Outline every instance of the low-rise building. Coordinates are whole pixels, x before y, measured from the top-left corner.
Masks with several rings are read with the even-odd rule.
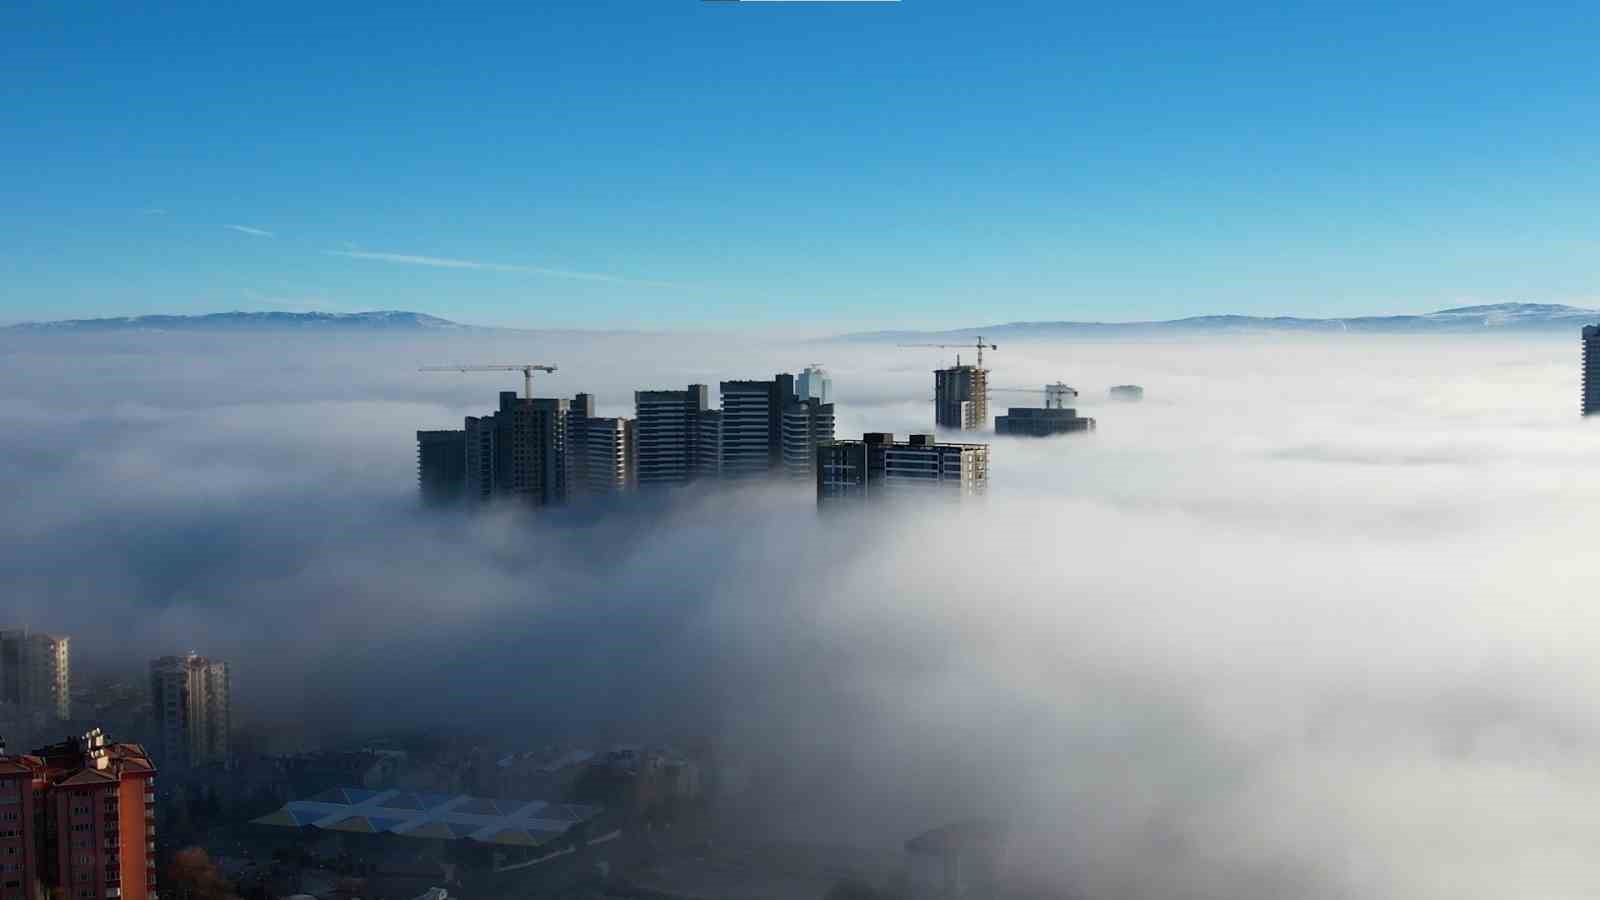
[[[941,491],[957,497],[982,496],[987,486],[989,447],[983,444],[937,442],[933,435],[915,434],[903,442],[896,442],[891,433],[866,433],[860,441],[832,441],[821,444],[817,450],[816,478],[818,506],[851,503],[873,503],[911,492]]]
[[[1077,416],[1075,408],[1018,408],[1008,408],[1006,415],[995,417],[995,434],[1003,435],[1046,437],[1061,434],[1093,431],[1096,427],[1094,418]]]

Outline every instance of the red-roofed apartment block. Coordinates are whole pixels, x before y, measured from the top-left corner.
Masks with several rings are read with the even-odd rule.
[[[43,900],[53,896],[67,900],[156,900],[154,801],[154,766],[138,744],[113,743],[97,730],[23,755],[6,755],[0,745],[0,900]]]

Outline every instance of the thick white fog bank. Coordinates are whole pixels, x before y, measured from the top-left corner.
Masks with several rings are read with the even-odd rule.
[[[840,432],[928,430],[931,375],[943,351],[690,337],[227,338],[151,335],[4,341],[0,406],[0,585],[13,619],[72,633],[77,656],[125,660],[195,647],[236,661],[240,694],[268,715],[484,724],[577,738],[706,735],[773,771],[771,827],[888,845],[950,817],[985,813],[1013,821],[1015,865],[1065,880],[1086,897],[1578,897],[1600,879],[1592,799],[1600,788],[1600,577],[1585,558],[1600,517],[1592,460],[1600,460],[1600,429],[1577,418],[1577,340],[1312,337],[1004,346],[990,360],[996,386],[1076,385],[1096,433],[1044,441],[994,439],[991,494],[983,504],[911,506],[889,516],[819,516],[805,488],[711,491],[541,516],[424,514],[414,504],[414,430],[455,426],[520,384],[520,376],[417,374],[418,364],[555,362],[538,394],[596,393],[602,414],[631,414],[631,390],[766,376],[821,361],[834,373]],[[1144,384],[1142,404],[1105,403],[1106,386]],[[996,393],[993,408],[1039,404],[1031,395]]]

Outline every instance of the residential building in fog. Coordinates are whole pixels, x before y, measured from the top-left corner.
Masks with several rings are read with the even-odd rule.
[[[555,505],[563,502],[566,482],[565,467],[565,440],[569,400],[553,398],[520,398],[513,392],[501,392],[497,420],[503,420],[501,440],[509,445],[506,450],[509,492],[515,498],[533,506]]]
[[[1581,414],[1587,416],[1600,412],[1600,325],[1589,325],[1582,328],[1582,361]]]
[[[694,441],[690,463],[690,478],[695,479],[719,479],[723,472],[723,415],[720,410],[708,409],[698,413],[694,421]]]
[[[725,478],[743,478],[772,475],[782,466],[782,413],[794,399],[794,378],[787,374],[780,374],[769,380],[747,380],[721,382],[721,475]]]
[[[470,502],[488,502],[499,492],[496,477],[497,445],[496,416],[492,414],[485,417],[466,417],[464,425],[464,496]]]
[[[689,385],[686,390],[648,390],[635,392],[636,473],[638,486],[644,488],[686,483],[692,478],[699,447],[703,415],[708,409],[708,390],[706,385]]]
[[[994,417],[994,430],[997,435],[1029,436],[1042,437],[1061,434],[1092,431],[1095,427],[1095,419],[1088,417],[1079,417],[1074,408],[1014,408],[1007,409],[1007,415]]]
[[[466,431],[462,430],[417,431],[417,472],[419,491],[423,502],[429,505],[448,505],[461,501],[466,489]]]
[[[151,701],[156,739],[155,756],[161,765],[177,769],[224,763],[228,761],[231,735],[231,678],[228,663],[218,660],[211,660],[191,653],[185,657],[169,656],[152,661],[150,667]]]
[[[566,442],[568,494],[573,496],[614,494],[630,490],[635,486],[636,430],[632,418],[596,418],[592,395],[580,394],[573,399],[568,415]]]
[[[9,755],[0,743],[0,900],[145,900],[157,896],[154,766],[141,745],[110,742],[97,728],[82,736],[19,755]]]
[[[566,441],[572,400],[549,398],[521,398],[513,391],[500,392],[498,410],[485,417],[466,417],[461,435],[462,461],[459,484],[462,495],[470,501],[481,502],[497,499],[511,499],[538,507],[563,503],[568,487]],[[423,454],[421,444],[423,432],[419,432],[419,461]],[[456,432],[427,433],[452,435]],[[579,395],[586,403],[588,395]]]
[[[40,715],[58,720],[68,720],[71,716],[71,686],[70,641],[67,636],[31,632],[25,628],[0,630],[0,701],[25,714]]]
[[[817,364],[813,364],[806,367],[795,379],[795,393],[798,400],[814,399],[824,404],[833,403],[831,378],[824,368]]]
[[[986,490],[989,458],[987,444],[939,443],[932,434],[910,435],[906,442],[896,442],[890,433],[867,433],[861,440],[831,441],[818,446],[816,468],[818,506],[845,505],[851,503],[879,503],[908,493],[942,492],[961,497],[979,496]]]
[[[810,480],[814,477],[818,446],[834,440],[834,406],[818,399],[803,397],[785,406],[782,418],[782,462],[785,476],[797,480]]]
[[[984,430],[988,425],[988,395],[987,370],[977,366],[959,364],[934,371],[935,391],[935,423],[938,428],[969,431]]]

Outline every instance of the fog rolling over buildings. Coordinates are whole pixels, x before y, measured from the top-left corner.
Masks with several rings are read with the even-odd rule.
[[[191,646],[232,666],[232,726],[304,720],[311,730],[471,726],[555,741],[708,738],[767,773],[763,826],[773,833],[891,847],[937,824],[978,815],[1011,823],[1009,864],[1091,897],[1585,897],[1600,875],[1591,798],[1600,786],[1600,617],[1591,611],[1600,576],[1583,563],[1600,515],[1592,472],[1600,431],[1575,415],[1576,337],[1250,336],[1155,342],[1011,344],[986,363],[1008,385],[1069,381],[1090,399],[1121,383],[1146,387],[1144,403],[1076,402],[1096,432],[1051,439],[992,438],[985,498],[860,515],[818,515],[808,482],[654,489],[628,500],[476,515],[424,509],[415,493],[416,430],[458,428],[518,379],[416,374],[418,360],[541,358],[561,367],[535,387],[536,396],[594,395],[596,417],[633,416],[634,392],[826,364],[839,437],[929,431],[928,358],[876,345],[669,337],[493,334],[348,338],[113,334],[1,336],[0,493],[18,514],[0,519],[0,585],[15,622],[71,636],[75,679],[88,658],[136,666]],[[698,412],[677,404],[686,430]]]

